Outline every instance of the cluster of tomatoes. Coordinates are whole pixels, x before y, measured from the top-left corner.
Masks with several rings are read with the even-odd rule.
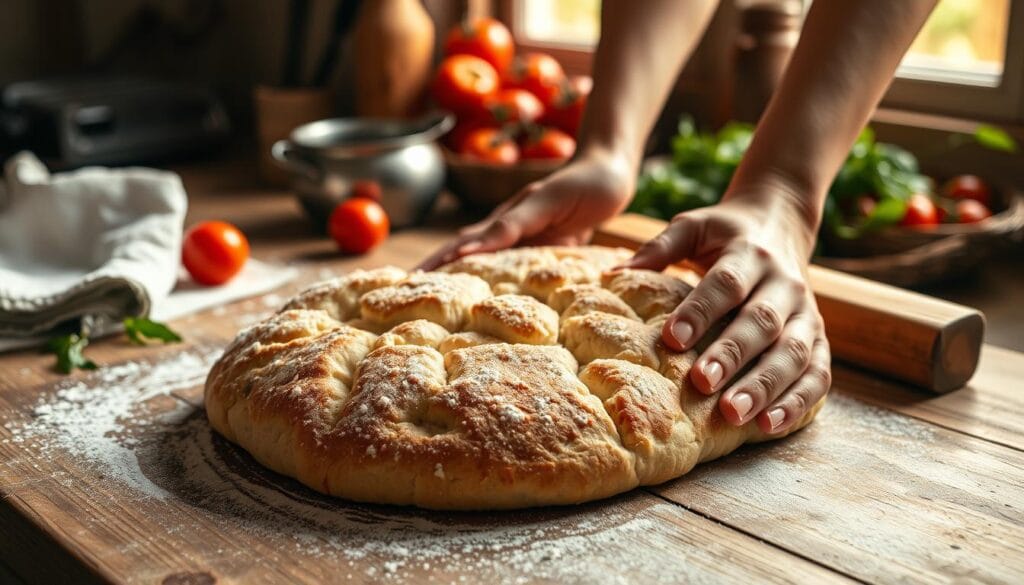
[[[565,160],[573,154],[584,107],[592,85],[591,77],[567,76],[559,62],[548,54],[537,52],[516,55],[512,36],[506,27],[495,19],[481,18],[465,22],[453,28],[446,39],[444,59],[440,65],[433,83],[433,95],[438,104],[456,114],[457,124],[445,141],[452,150],[470,158],[506,165],[527,159]]]
[[[924,227],[937,225],[941,223],[952,223],[967,224],[979,222],[991,216],[992,193],[988,184],[975,175],[960,175],[946,182],[943,186],[938,197],[934,198],[922,193],[912,195],[907,204],[907,211],[899,225],[914,227]]]

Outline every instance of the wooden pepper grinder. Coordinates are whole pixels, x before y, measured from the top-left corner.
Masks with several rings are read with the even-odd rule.
[[[736,41],[733,92],[733,119],[756,124],[781,78],[799,38],[802,16],[800,1],[784,1],[760,2],[748,6],[742,10],[740,20],[741,29]]]
[[[355,25],[353,43],[355,62],[355,106],[357,115],[365,117],[410,117],[420,112],[431,72],[435,32],[433,22],[420,0],[365,0]]]

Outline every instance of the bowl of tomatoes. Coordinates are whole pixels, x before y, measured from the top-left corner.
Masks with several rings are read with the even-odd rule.
[[[548,175],[573,156],[582,115],[592,84],[590,77],[567,75],[559,62],[550,55],[539,52],[516,53],[512,36],[503,24],[491,18],[479,18],[467,21],[453,28],[446,37],[444,57],[435,74],[431,89],[433,98],[439,106],[455,114],[457,124],[444,140],[445,159],[448,167],[447,187],[467,206],[483,209],[492,208],[512,196],[527,185]]]

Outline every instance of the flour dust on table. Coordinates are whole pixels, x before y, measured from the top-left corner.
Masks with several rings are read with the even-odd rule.
[[[213,433],[197,404],[179,397],[194,395],[221,348],[195,347],[166,354],[154,362],[133,361],[110,366],[58,386],[53,393],[41,396],[31,421],[3,422],[13,437],[4,440],[28,443],[36,452],[52,458],[60,454],[87,462],[95,469],[98,483],[122,500],[122,505],[171,509],[152,517],[173,517],[177,524],[165,526],[167,535],[189,534],[191,511],[217,524],[218,529],[243,541],[256,537],[283,554],[333,563],[340,580],[375,578],[417,582],[427,573],[434,582],[460,582],[466,579],[497,583],[540,581],[615,583],[624,572],[645,583],[697,582],[717,573],[713,553],[696,546],[684,554],[670,547],[673,541],[655,537],[660,521],[682,518],[686,511],[643,494],[572,508],[559,508],[515,514],[446,514],[402,508],[346,504],[312,491],[257,464],[247,453]],[[232,554],[218,549],[210,554]]]

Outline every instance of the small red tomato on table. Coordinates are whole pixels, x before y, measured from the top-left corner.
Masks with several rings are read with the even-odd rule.
[[[942,194],[947,197],[956,200],[970,199],[978,202],[989,208],[991,207],[991,190],[988,184],[978,176],[966,174],[957,176],[951,179],[944,184],[942,190]]]
[[[182,252],[182,263],[195,281],[204,285],[218,285],[227,282],[240,271],[249,257],[250,249],[249,244],[244,234],[233,225],[222,221],[204,221],[189,229],[184,236]]]
[[[552,108],[565,80],[565,73],[559,62],[549,55],[544,53],[534,52],[518,56],[514,59],[504,74],[503,83],[505,87],[523,89],[532,93],[541,101],[545,108]]]
[[[558,129],[550,128],[542,128],[538,131],[534,132],[529,135],[521,150],[522,159],[551,160],[566,160],[572,156],[576,148],[576,142],[574,138]]]
[[[988,207],[976,200],[972,199],[964,199],[957,202],[955,208],[955,214],[958,223],[965,224],[976,223],[991,217],[992,213]]]
[[[939,224],[939,215],[936,206],[930,197],[922,193],[915,193],[908,199],[906,212],[900,223],[901,226],[910,227],[929,227]]]
[[[445,41],[444,50],[445,55],[467,54],[478,57],[488,62],[499,72],[503,71],[509,66],[515,52],[513,38],[510,32],[501,22],[491,18],[468,19],[451,29]]]
[[[486,99],[498,91],[500,84],[500,78],[494,67],[483,59],[471,55],[459,54],[447,57],[442,61],[434,81],[433,88],[434,97],[441,106],[458,113],[482,111]]]
[[[486,162],[504,165],[516,164],[520,157],[519,147],[506,132],[493,128],[482,128],[469,133],[463,144],[463,149],[459,152],[466,157]]]
[[[389,220],[382,206],[371,198],[361,197],[353,197],[338,204],[331,214],[328,223],[328,231],[341,250],[347,253],[356,254],[366,253],[386,239],[390,228]]]

